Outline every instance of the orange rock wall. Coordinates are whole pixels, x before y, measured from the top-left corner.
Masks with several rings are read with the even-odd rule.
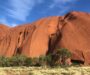
[[[90,64],[90,14],[81,12],[71,12],[62,17],[58,16],[54,16],[46,18],[44,18],[30,24],[27,24],[18,26],[11,28],[4,25],[0,25],[0,55],[3,56],[10,57],[17,54],[22,54],[29,57],[39,57],[41,55],[45,55],[49,52],[52,52],[56,50],[54,49],[58,47],[62,48],[66,48],[70,50],[72,54],[73,54],[71,59],[73,60],[77,60],[82,61],[86,64]]]

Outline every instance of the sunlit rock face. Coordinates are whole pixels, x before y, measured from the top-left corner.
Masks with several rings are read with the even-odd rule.
[[[2,24],[0,24],[0,38],[3,38],[9,29],[11,27],[6,26]]]
[[[72,56],[71,60],[74,61],[78,61],[82,62],[86,64],[90,64],[90,14],[81,12],[71,12],[62,17],[58,16],[55,16],[44,18],[30,24],[27,24],[14,27],[11,28],[4,25],[0,25],[0,55],[3,56],[10,57],[17,54],[21,54],[30,57],[38,57],[42,55],[45,55],[49,53],[53,53],[56,49],[58,47],[62,48],[66,48],[69,49],[72,54]]]
[[[90,14],[85,13],[81,12],[72,12],[64,16],[64,19],[63,17],[64,22],[66,22],[62,29],[61,33],[62,37],[58,44],[60,47],[68,48],[73,54],[72,60],[78,60],[83,61],[86,63],[84,64],[90,63]]]
[[[59,24],[58,25],[59,19],[59,17],[48,17],[50,18],[45,18],[38,21],[32,24],[34,27],[35,25],[35,28],[31,34],[29,35],[28,39],[25,40],[25,43],[22,47],[22,54],[27,55],[31,57],[36,57],[37,55],[37,57],[41,55],[46,55],[47,51],[48,53],[49,47],[49,42],[50,38],[51,38],[56,35],[59,30],[58,26]]]

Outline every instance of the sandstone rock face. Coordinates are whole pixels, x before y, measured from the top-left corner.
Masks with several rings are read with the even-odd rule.
[[[73,58],[72,59],[76,58],[74,59],[76,60],[80,60],[86,62],[84,63],[89,63],[90,65],[90,60],[89,62],[90,58],[90,53],[89,55],[90,51],[90,14],[80,12],[76,13],[78,12],[73,12],[68,14],[64,17],[63,21],[64,19],[64,23],[65,21],[66,23],[63,28],[61,32],[62,37],[60,41],[59,42],[59,46],[61,47],[68,48],[73,54]]]
[[[46,55],[47,51],[48,53],[49,47],[49,38],[50,40],[52,33],[54,35],[58,32],[59,28],[58,26],[59,22],[58,24],[59,20],[59,17],[48,17],[50,18],[46,18],[38,21],[32,24],[35,25],[35,29],[32,34],[32,36],[30,33],[31,38],[30,36],[29,38],[25,40],[25,43],[22,48],[22,54],[27,55],[31,57],[37,57],[41,55]]]
[[[0,38],[4,38],[2,37],[5,36],[5,35],[9,29],[9,27],[4,25],[0,24]]]
[[[45,55],[50,52],[54,52],[57,47],[64,48],[65,48],[69,49],[72,54],[72,56],[71,60],[74,61],[80,61],[86,64],[90,64],[90,14],[85,13],[81,12],[71,12],[62,17],[56,16],[45,18],[39,20],[30,24],[22,25],[11,28],[3,25],[0,25],[0,55],[3,56],[10,57],[17,54],[21,54],[30,57],[39,57],[41,55]]]
[[[19,54],[21,52],[20,48],[24,41],[28,36],[28,35],[32,33],[32,31],[34,28],[34,26],[32,26],[29,24],[30,25],[25,25],[19,26],[12,28],[9,29],[9,31],[7,31],[7,33],[5,37],[2,37],[4,38],[0,40],[0,55],[10,57],[16,54]]]

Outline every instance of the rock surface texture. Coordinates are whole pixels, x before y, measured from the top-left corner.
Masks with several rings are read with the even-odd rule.
[[[39,57],[41,55],[46,55],[47,53],[55,51],[55,48],[59,47],[61,48],[65,48],[69,49],[72,54],[72,58],[71,59],[72,61],[76,61],[83,62],[85,64],[90,64],[90,14],[81,12],[71,12],[62,17],[58,16],[55,16],[41,19],[37,21],[30,24],[22,25],[14,27],[11,28],[4,25],[0,25],[0,56],[3,56],[10,57],[17,54],[22,54],[29,57]]]

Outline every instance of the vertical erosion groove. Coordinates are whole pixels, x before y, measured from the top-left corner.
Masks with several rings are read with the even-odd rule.
[[[60,18],[59,16],[58,21],[57,30],[56,34],[52,34],[50,38],[49,37],[48,50],[47,54],[52,53],[53,53],[55,48],[57,44],[60,40],[61,36],[60,29],[59,28],[61,16]]]

